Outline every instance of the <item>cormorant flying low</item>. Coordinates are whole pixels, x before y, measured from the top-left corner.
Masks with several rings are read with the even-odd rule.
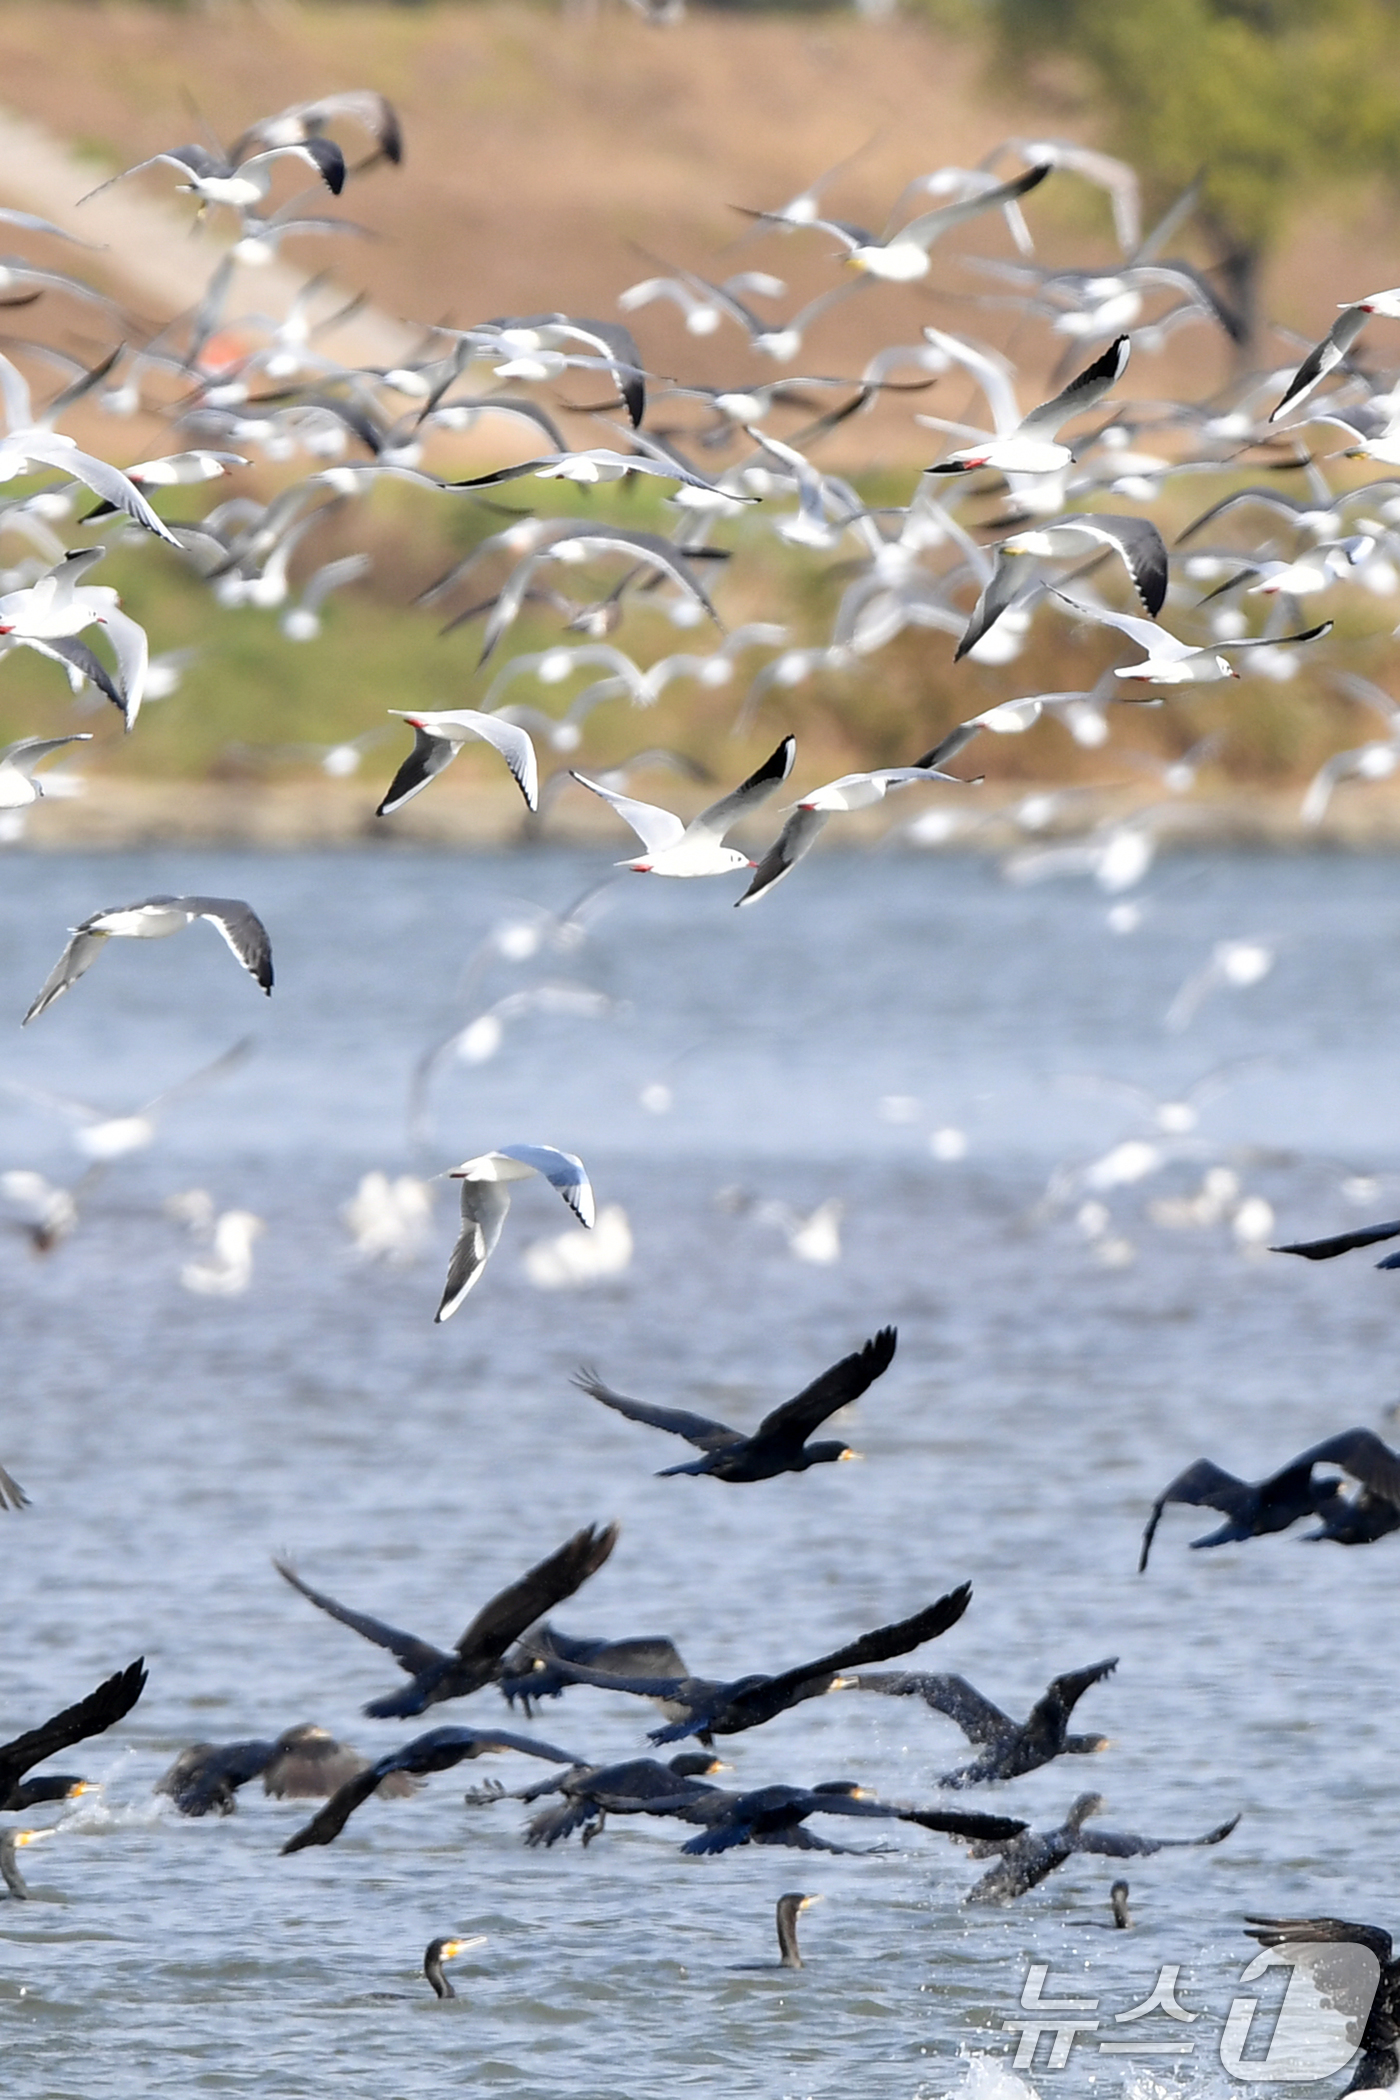
[[[1198,1838],[1164,1840],[1135,1835],[1084,1829],[1085,1822],[1105,1808],[1103,1797],[1089,1792],[1077,1798],[1063,1824],[1049,1832],[1027,1831],[1007,1842],[994,1840],[975,1843],[970,1849],[975,1859],[1000,1854],[999,1862],[966,1894],[966,1904],[1008,1903],[1037,1885],[1077,1851],[1120,1858],[1150,1855],[1164,1848],[1212,1846],[1224,1840],[1237,1825],[1239,1814]]]
[[[1357,1427],[1324,1440],[1260,1483],[1246,1483],[1205,1459],[1196,1461],[1165,1489],[1154,1505],[1143,1536],[1138,1572],[1145,1571],[1155,1530],[1168,1503],[1210,1507],[1228,1516],[1226,1525],[1191,1543],[1195,1549],[1207,1548],[1283,1531],[1303,1517],[1321,1517],[1322,1527],[1306,1536],[1351,1545],[1369,1543],[1400,1527],[1400,1459],[1370,1430]],[[1313,1478],[1314,1467],[1332,1464],[1360,1483],[1361,1492],[1352,1498],[1343,1494],[1337,1477]]]
[[[1248,1917],[1244,1930],[1266,1948],[1293,1946],[1308,1950],[1299,1957],[1311,1970],[1326,2002],[1337,2002],[1328,1995],[1326,1944],[1353,1944],[1367,1949],[1379,1965],[1378,1983],[1358,2039],[1362,2055],[1342,2095],[1389,2088],[1400,2076],[1400,1961],[1394,1957],[1391,1935],[1381,1928],[1325,1916],[1289,1919]],[[1338,1978],[1347,1997],[1346,1986],[1357,1981],[1343,1969]]]
[[[134,1707],[144,1690],[147,1674],[142,1657],[102,1683],[93,1692],[35,1728],[0,1746],[0,1801],[8,1806],[27,1773],[49,1756],[110,1729]]]
[[[327,1798],[366,1768],[369,1761],[319,1727],[299,1723],[273,1740],[249,1740],[220,1745],[200,1743],[183,1750],[153,1790],[172,1798],[179,1813],[196,1818],[214,1812],[224,1816],[235,1811],[237,1790],[261,1774],[265,1793],[278,1798]],[[387,1797],[402,1798],[418,1790],[416,1780],[397,1774],[383,1780],[381,1790]]]
[[[569,1751],[506,1731],[445,1726],[427,1732],[377,1760],[340,1786],[319,1813],[280,1848],[285,1855],[313,1846],[331,1844],[352,1815],[390,1776],[403,1773],[423,1777],[497,1750],[514,1750],[558,1764],[574,1765],[579,1762]]]
[[[558,1698],[573,1682],[552,1665],[554,1656],[617,1676],[686,1676],[686,1664],[674,1644],[664,1636],[646,1636],[615,1640],[566,1636],[547,1624],[533,1630],[528,1640],[511,1651],[503,1660],[498,1681],[500,1690],[510,1704],[521,1699],[528,1719],[533,1704],[545,1698]]]
[[[1081,1695],[1116,1669],[1116,1657],[1076,1672],[1065,1673],[1053,1680],[1024,1723],[1016,1723],[960,1676],[911,1673],[877,1673],[860,1676],[857,1688],[895,1696],[921,1696],[929,1707],[953,1720],[982,1752],[973,1762],[943,1776],[939,1782],[944,1788],[1011,1779],[1034,1770],[1063,1754],[1091,1754],[1109,1747],[1104,1736],[1068,1733],[1068,1722]]]

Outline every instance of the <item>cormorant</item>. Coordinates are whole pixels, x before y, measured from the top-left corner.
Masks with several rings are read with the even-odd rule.
[[[1331,1259],[1350,1251],[1382,1242],[1400,1235],[1400,1219],[1353,1230],[1315,1240],[1274,1246],[1269,1250],[1297,1255],[1312,1261]],[[1380,1269],[1400,1268],[1400,1253],[1384,1258],[1375,1265]]]
[[[250,1740],[221,1745],[199,1743],[184,1749],[153,1789],[172,1798],[179,1813],[196,1818],[214,1812],[225,1816],[236,1809],[236,1790],[261,1774],[265,1793],[280,1798],[326,1798],[368,1766],[369,1761],[313,1724],[297,1724],[273,1740]],[[390,1798],[402,1798],[417,1791],[417,1782],[401,1774],[384,1780],[380,1791]]]
[[[806,1438],[835,1411],[859,1397],[888,1368],[896,1350],[896,1329],[884,1328],[858,1351],[839,1361],[796,1396],[769,1413],[750,1436],[700,1415],[632,1400],[608,1388],[589,1369],[580,1369],[573,1380],[581,1389],[629,1419],[679,1435],[706,1454],[699,1460],[664,1469],[658,1477],[677,1475],[707,1475],[735,1483],[757,1482],[788,1472],[801,1472],[813,1465],[858,1457],[845,1443],[831,1439],[808,1445]]]
[[[431,1730],[367,1766],[341,1786],[315,1817],[280,1848],[284,1854],[333,1842],[351,1816],[388,1777],[401,1772],[423,1777],[492,1751],[511,1749],[561,1765],[577,1765],[580,1761],[567,1752],[537,1740],[498,1730],[446,1726]]]
[[[1265,1948],[1313,1943],[1352,1943],[1368,1949],[1379,1965],[1379,1981],[1359,2038],[1361,2057],[1342,2095],[1391,2087],[1400,2075],[1400,1961],[1394,1958],[1391,1935],[1381,1928],[1325,1916],[1299,1919],[1247,1917],[1244,1930]],[[1327,1997],[1327,1959],[1320,1952],[1302,1957],[1313,1970],[1325,2003],[1336,2002]]]
[[[821,1897],[798,1892],[787,1892],[779,1897],[776,1908],[776,1922],[781,1968],[798,1969],[804,1966],[798,1945],[797,1918],[801,1911],[819,1901]]]
[[[1229,1521],[1215,1532],[1191,1542],[1194,1548],[1207,1548],[1283,1531],[1302,1518],[1315,1515],[1323,1520],[1320,1529],[1306,1536],[1354,1545],[1371,1542],[1400,1527],[1400,1459],[1370,1430],[1359,1428],[1342,1432],[1317,1444],[1261,1483],[1244,1482],[1205,1459],[1197,1460],[1169,1485],[1155,1503],[1143,1536],[1138,1572],[1145,1571],[1152,1541],[1164,1508],[1170,1503],[1209,1507],[1225,1514]],[[1313,1480],[1314,1467],[1333,1464],[1361,1484],[1360,1494],[1346,1497],[1336,1476]]]
[[[857,1688],[897,1696],[919,1695],[932,1709],[952,1719],[981,1753],[973,1762],[941,1777],[940,1786],[953,1787],[1010,1779],[1029,1773],[1063,1754],[1091,1754],[1109,1747],[1104,1736],[1068,1733],[1068,1723],[1077,1702],[1088,1689],[1116,1669],[1116,1657],[1078,1671],[1062,1674],[1053,1680],[1024,1723],[1016,1723],[960,1676],[886,1672],[860,1676]]]
[[[529,1719],[532,1704],[546,1698],[558,1698],[573,1681],[553,1667],[553,1657],[584,1664],[611,1674],[665,1677],[687,1675],[685,1662],[674,1644],[667,1637],[647,1636],[612,1641],[566,1636],[547,1624],[534,1629],[527,1643],[518,1644],[503,1660],[498,1681],[502,1693],[511,1705],[520,1698]]]
[[[7,1831],[0,1836],[0,1876],[10,1896],[16,1900],[28,1900],[31,1893],[21,1874],[15,1858],[16,1849],[39,1841],[53,1833],[46,1830],[31,1831]]]
[[[0,1813],[23,1812],[33,1807],[72,1798],[96,1789],[96,1784],[73,1774],[60,1773],[38,1775],[21,1781],[0,1804]]]
[[[95,1691],[45,1722],[0,1747],[0,1799],[7,1803],[29,1770],[57,1752],[110,1729],[134,1707],[144,1690],[147,1675],[143,1657],[103,1682]]]
[[[824,1782],[810,1789],[776,1784],[737,1795],[712,1788],[688,1803],[653,1802],[648,1812],[659,1814],[675,1813],[683,1821],[704,1824],[703,1831],[680,1848],[687,1855],[711,1855],[749,1843],[790,1846],[799,1850],[850,1851],[804,1829],[806,1818],[818,1813],[913,1822],[927,1829],[991,1844],[1012,1841],[1027,1830],[1024,1821],[972,1811],[927,1810],[885,1803],[851,1781]]]
[[[607,1815],[650,1813],[655,1802],[666,1802],[664,1813],[675,1813],[678,1803],[700,1798],[715,1790],[702,1783],[709,1774],[731,1768],[710,1752],[684,1752],[665,1763],[643,1757],[603,1767],[581,1767],[522,1790],[515,1797],[531,1802],[551,1793],[563,1794],[564,1800],[540,1811],[527,1825],[525,1840],[527,1847],[550,1846],[582,1827],[582,1842],[585,1847],[604,1830]],[[475,1806],[502,1796],[483,1794],[466,1798]]]
[[[1086,1830],[1083,1824],[1104,1809],[1104,1798],[1091,1792],[1078,1797],[1061,1827],[1047,1832],[1027,1831],[1007,1842],[993,1840],[975,1843],[970,1847],[973,1858],[984,1858],[1000,1853],[999,1862],[966,1894],[966,1904],[1008,1903],[1037,1885],[1077,1851],[1120,1858],[1150,1855],[1164,1848],[1218,1845],[1237,1826],[1239,1814],[1198,1838],[1164,1840],[1128,1834]]]
[[[612,1675],[558,1659],[555,1667],[571,1680],[676,1704],[683,1716],[649,1735],[654,1744],[695,1736],[707,1745],[715,1734],[733,1734],[760,1725],[803,1700],[848,1686],[841,1672],[904,1654],[946,1631],[962,1617],[971,1598],[971,1584],[964,1584],[908,1619],[874,1630],[828,1655],[775,1676],[756,1674],[726,1683],[686,1676],[669,1678]]]
[[[1113,1929],[1119,1930],[1130,1929],[1133,1922],[1128,1908],[1129,1892],[1129,1885],[1124,1879],[1113,1882],[1110,1892],[1110,1898],[1113,1920]]]
[[[433,1704],[464,1697],[499,1678],[506,1651],[542,1615],[574,1593],[607,1560],[616,1542],[619,1528],[615,1522],[602,1529],[586,1526],[554,1553],[489,1601],[478,1613],[450,1653],[355,1610],[351,1610],[310,1586],[281,1558],[273,1561],[283,1578],[319,1608],[393,1654],[412,1681],[407,1687],[369,1702],[363,1710],[374,1717],[412,1717]]]
[[[456,1998],[457,1994],[452,1984],[443,1972],[442,1963],[470,1949],[486,1943],[486,1935],[476,1935],[465,1939],[438,1938],[429,1943],[424,1956],[423,1972],[438,1998],[443,2000]]]

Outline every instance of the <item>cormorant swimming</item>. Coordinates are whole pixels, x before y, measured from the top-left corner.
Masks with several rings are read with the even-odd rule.
[[[1119,1858],[1149,1855],[1165,1848],[1210,1846],[1220,1843],[1237,1825],[1239,1814],[1198,1838],[1164,1840],[1134,1835],[1084,1829],[1084,1823],[1104,1809],[1104,1798],[1091,1792],[1077,1798],[1063,1824],[1050,1832],[1027,1831],[1007,1842],[996,1840],[975,1843],[970,1847],[973,1858],[984,1858],[999,1852],[999,1862],[969,1892],[964,1900],[968,1904],[1007,1903],[1030,1891],[1077,1851]]]
[[[884,1328],[858,1351],[839,1361],[796,1396],[769,1413],[750,1436],[697,1414],[651,1405],[625,1397],[603,1384],[591,1370],[580,1369],[574,1381],[581,1389],[629,1419],[679,1435],[706,1454],[698,1460],[665,1469],[658,1477],[682,1474],[706,1475],[734,1483],[756,1482],[815,1465],[859,1456],[838,1439],[807,1444],[814,1430],[838,1409],[856,1399],[887,1370],[896,1350],[896,1329]]]
[[[791,1969],[803,1968],[804,1964],[798,1947],[797,1918],[801,1911],[819,1901],[821,1897],[797,1892],[787,1892],[779,1897],[776,1908],[776,1923],[781,1967]]]
[[[1110,1893],[1113,1922],[1113,1929],[1120,1930],[1130,1929],[1133,1923],[1128,1905],[1130,1891],[1128,1882],[1120,1879],[1113,1882]]]
[[[920,1696],[934,1710],[952,1719],[982,1752],[973,1762],[941,1777],[940,1786],[953,1787],[1010,1779],[1029,1773],[1063,1754],[1091,1754],[1109,1747],[1104,1736],[1068,1733],[1068,1723],[1077,1702],[1088,1689],[1116,1669],[1117,1657],[1054,1678],[1024,1723],[1017,1723],[959,1676],[910,1673],[875,1673],[860,1676],[858,1688],[894,1696]]]
[[[570,1753],[544,1743],[505,1731],[446,1726],[431,1730],[377,1760],[340,1786],[318,1814],[280,1848],[284,1854],[333,1842],[351,1816],[387,1778],[400,1772],[423,1777],[492,1751],[511,1749],[561,1765],[575,1765],[581,1762]]]
[[[426,1948],[423,1965],[423,1972],[439,2000],[454,1999],[457,1994],[452,1984],[443,1972],[442,1963],[470,1949],[486,1943],[486,1935],[477,1935],[464,1939],[436,1938]]]
[[[663,1743],[695,1735],[706,1745],[715,1734],[732,1734],[760,1725],[797,1703],[847,1686],[841,1672],[902,1655],[943,1633],[961,1618],[971,1599],[971,1585],[965,1583],[910,1618],[872,1631],[826,1656],[775,1676],[757,1674],[724,1683],[691,1677],[659,1678],[612,1675],[561,1660],[555,1666],[570,1680],[676,1704],[682,1717],[650,1734],[651,1742]]]
[[[31,1893],[21,1874],[15,1858],[16,1849],[39,1841],[53,1833],[47,1830],[7,1831],[0,1836],[0,1879],[11,1897],[16,1900],[28,1900]]]
[[[1248,1917],[1243,1929],[1266,1948],[1314,1943],[1315,1952],[1301,1957],[1313,1969],[1326,2003],[1326,1959],[1317,1943],[1350,1943],[1366,1948],[1380,1965],[1377,1987],[1359,2037],[1361,2057],[1342,2095],[1388,2088],[1400,2077],[1400,1961],[1394,1957],[1391,1935],[1378,1927],[1323,1916],[1291,1919]]]
[[[1303,1517],[1321,1517],[1321,1529],[1307,1535],[1311,1539],[1330,1539],[1343,1544],[1369,1543],[1400,1527],[1400,1459],[1370,1430],[1359,1428],[1342,1432],[1314,1446],[1261,1483],[1246,1483],[1205,1459],[1198,1460],[1175,1479],[1156,1500],[1143,1535],[1138,1572],[1145,1570],[1153,1538],[1165,1506],[1174,1503],[1208,1507],[1224,1513],[1229,1521],[1213,1533],[1191,1542],[1195,1549],[1207,1548],[1283,1531]],[[1312,1478],[1315,1467],[1332,1464],[1360,1483],[1361,1492],[1353,1497],[1344,1496],[1337,1477]]]
[[[363,1711],[375,1717],[412,1717],[435,1703],[466,1696],[500,1677],[502,1661],[512,1644],[541,1616],[573,1594],[608,1558],[619,1534],[616,1522],[601,1529],[589,1525],[482,1607],[451,1652],[445,1652],[413,1636],[341,1604],[308,1584],[280,1558],[273,1562],[284,1579],[319,1608],[393,1654],[412,1681],[407,1687],[369,1702]]]

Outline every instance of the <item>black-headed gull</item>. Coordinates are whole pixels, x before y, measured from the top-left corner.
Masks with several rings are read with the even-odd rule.
[[[180,542],[122,470],[79,449],[73,439],[35,420],[28,383],[9,359],[0,355],[0,386],[8,428],[0,441],[0,483],[40,470],[57,470],[78,481],[158,537],[177,547]],[[55,414],[57,402],[46,413]]]
[[[314,135],[299,142],[273,146],[239,159],[232,153],[225,156],[197,142],[157,153],[117,174],[84,195],[78,202],[84,203],[128,177],[156,165],[167,164],[177,168],[187,179],[177,187],[199,197],[201,210],[216,202],[240,209],[259,205],[270,191],[274,162],[293,157],[308,165],[332,193],[338,195],[344,186],[346,168],[342,150],[331,140]]]
[[[623,796],[576,772],[572,777],[610,804],[642,840],[646,853],[617,864],[635,871],[682,878],[716,875],[756,865],[745,855],[722,844],[725,834],[751,809],[769,796],[790,772],[796,749],[796,738],[787,735],[767,760],[734,790],[702,812],[687,827],[676,814]]]
[[[954,653],[956,662],[972,651],[1016,600],[1038,585],[1040,561],[1080,556],[1093,546],[1106,546],[1120,557],[1146,611],[1155,618],[1165,600],[1168,581],[1168,554],[1160,532],[1150,520],[1126,515],[1087,513],[1063,514],[1045,526],[1016,533],[991,548],[996,563]]]
[[[402,128],[394,108],[382,94],[367,89],[339,92],[292,106],[272,117],[261,119],[240,135],[231,148],[229,158],[238,166],[254,151],[289,148],[323,137],[327,125],[345,117],[363,126],[374,138],[376,150],[371,160],[359,163],[351,172],[359,173],[381,157],[397,165],[403,160]]]
[[[466,742],[476,739],[490,744],[504,759],[530,811],[539,808],[538,766],[534,748],[527,731],[500,717],[470,710],[413,713],[391,709],[408,722],[415,732],[414,748],[398,770],[376,814],[391,814],[420,792],[451,763]]]
[[[845,261],[852,267],[882,281],[909,282],[925,277],[930,267],[930,249],[943,234],[985,212],[1013,203],[1038,185],[1051,170],[1041,165],[1007,182],[982,189],[959,200],[923,213],[896,229],[878,236],[857,225],[815,217],[806,222],[819,230],[834,234],[847,249]],[[758,221],[767,221],[771,214],[754,212],[747,215]]]
[[[1281,399],[1271,413],[1269,420],[1273,423],[1289,407],[1299,404],[1327,374],[1340,365],[1371,317],[1400,319],[1400,286],[1368,295],[1360,301],[1344,306],[1328,334],[1310,351],[1291,379]]]
[[[35,777],[35,769],[49,755],[79,741],[92,741],[91,733],[74,733],[56,738],[25,738],[0,751],[0,809],[9,810],[25,807],[44,797],[45,789],[42,780]]]
[[[831,815],[871,807],[883,800],[891,790],[937,780],[963,785],[977,784],[935,769],[935,752],[929,752],[909,766],[846,775],[812,791],[796,803],[776,842],[757,865],[750,886],[736,902],[736,907],[754,902],[790,872],[793,866],[809,851]]]
[[[1327,621],[1298,633],[1280,636],[1242,637],[1199,645],[1187,644],[1150,621],[1093,606],[1052,588],[1051,594],[1082,617],[1120,630],[1147,653],[1140,663],[1116,668],[1113,675],[1120,680],[1150,684],[1210,683],[1241,676],[1223,652],[1249,648],[1277,647],[1321,639],[1331,632],[1333,622]]]
[[[105,555],[105,546],[72,552],[30,587],[0,594],[0,638],[75,662],[72,653],[53,644],[69,642],[93,624],[103,628],[116,654],[120,684],[116,688],[108,677],[100,688],[110,696],[116,691],[127,731],[134,727],[142,701],[149,651],[145,629],[120,610],[117,592],[112,587],[83,584],[80,579]],[[78,659],[77,667],[87,674],[91,662]]]
[[[97,912],[71,930],[72,938],[22,1021],[26,1026],[67,990],[90,967],[110,937],[148,939],[171,936],[200,918],[213,923],[241,965],[270,997],[274,983],[270,942],[264,925],[245,901],[210,897],[157,895],[126,906]]]
[[[1076,375],[1061,392],[1013,424],[1001,393],[988,389],[997,429],[995,434],[949,455],[925,471],[938,475],[969,472],[988,466],[1004,473],[1049,474],[1058,472],[1073,462],[1072,448],[1055,441],[1055,434],[1070,417],[1095,405],[1112,389],[1128,364],[1130,337],[1121,334],[1101,355]],[[967,346],[960,343],[948,353],[964,364],[972,363]],[[925,335],[942,348],[957,340],[926,329]],[[979,374],[987,381],[993,368],[989,359],[978,360]]]
[[[595,1211],[593,1192],[580,1158],[548,1146],[516,1144],[471,1159],[449,1172],[449,1178],[461,1180],[461,1230],[450,1259],[446,1283],[434,1321],[441,1324],[452,1316],[477,1282],[498,1241],[510,1204],[509,1184],[537,1172],[552,1185],[585,1228],[593,1226]]]

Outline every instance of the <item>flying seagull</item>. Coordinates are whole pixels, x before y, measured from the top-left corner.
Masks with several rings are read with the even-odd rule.
[[[1291,379],[1284,394],[1269,416],[1273,423],[1289,407],[1300,403],[1325,376],[1341,364],[1370,317],[1400,319],[1400,287],[1367,295],[1363,300],[1344,306],[1328,334],[1310,351]]]
[[[572,1594],[610,1557],[619,1531],[615,1523],[603,1528],[587,1526],[481,1608],[452,1651],[445,1651],[340,1603],[310,1586],[283,1559],[273,1561],[282,1577],[317,1607],[392,1654],[412,1680],[407,1687],[371,1702],[364,1710],[376,1717],[405,1718],[424,1712],[432,1704],[465,1696],[500,1678],[506,1653],[534,1622]]]
[[[635,871],[680,878],[716,875],[756,865],[745,855],[722,844],[725,835],[740,819],[770,795],[790,772],[796,749],[795,737],[787,735],[767,760],[730,793],[700,813],[688,826],[671,812],[633,800],[575,772],[574,779],[609,803],[640,838],[647,851],[639,856],[617,864]]]
[[[73,936],[21,1023],[27,1025],[65,992],[91,966],[109,938],[157,939],[175,934],[199,918],[213,923],[241,965],[270,997],[273,985],[273,969],[269,937],[261,921],[244,901],[212,897],[157,895],[126,906],[99,911],[70,930]]]
[[[1249,648],[1273,648],[1319,640],[1330,633],[1334,623],[1328,620],[1293,635],[1242,637],[1196,645],[1185,643],[1153,622],[1089,604],[1053,588],[1051,594],[1085,619],[1119,630],[1146,652],[1144,661],[1116,668],[1113,674],[1118,680],[1155,685],[1210,683],[1242,676],[1229,660],[1229,652]]]
[[[397,772],[376,813],[380,815],[391,814],[424,789],[456,757],[467,741],[479,740],[490,744],[504,759],[530,811],[538,810],[539,792],[537,758],[527,731],[497,716],[465,709],[416,713],[392,709],[415,731],[414,747]]]
[[[940,771],[936,764],[937,748],[908,765],[850,774],[815,789],[795,803],[779,837],[755,867],[750,887],[736,900],[736,908],[754,903],[787,875],[810,850],[832,815],[873,807],[894,790],[910,785],[938,781],[971,786],[981,783]]]
[[[591,1228],[595,1218],[594,1194],[580,1158],[548,1146],[516,1144],[468,1160],[448,1174],[461,1181],[461,1229],[450,1259],[447,1277],[434,1322],[441,1323],[451,1318],[478,1280],[499,1239],[510,1204],[509,1184],[537,1172],[555,1188],[582,1225]]]
[[[91,733],[72,733],[56,738],[28,738],[17,741],[0,751],[0,809],[13,809],[27,806],[43,798],[45,791],[42,779],[35,777],[35,770],[48,756],[77,742],[92,740]]]
[[[968,197],[923,213],[896,229],[877,235],[851,223],[814,217],[802,222],[834,235],[846,247],[846,264],[882,281],[911,282],[928,275],[931,247],[943,234],[988,211],[1013,203],[1039,185],[1051,171],[1048,165],[1040,165],[1002,184],[980,189]],[[748,211],[744,214],[761,223],[770,219],[792,225],[789,214]]]
[[[1122,334],[1096,359],[1072,379],[1061,392],[1012,425],[1006,412],[996,416],[998,400],[992,397],[997,432],[951,454],[925,471],[937,475],[967,473],[987,466],[1005,473],[1050,474],[1071,465],[1074,457],[1070,447],[1054,441],[1056,432],[1070,417],[1097,404],[1117,382],[1127,365],[1131,339]],[[944,343],[937,331],[924,330],[929,339]]]
[[[681,1436],[705,1454],[698,1460],[664,1469],[659,1478],[678,1474],[707,1475],[731,1482],[754,1482],[858,1456],[840,1440],[806,1441],[832,1413],[857,1399],[889,1367],[896,1349],[896,1330],[886,1327],[856,1352],[840,1360],[795,1397],[769,1413],[750,1436],[699,1415],[631,1400],[607,1387],[589,1370],[579,1370],[574,1381],[583,1391],[631,1420]]]
[[[1115,514],[1078,513],[1060,515],[1049,525],[1016,533],[994,545],[995,564],[954,653],[958,662],[978,644],[1012,605],[1039,587],[1039,561],[1083,555],[1087,548],[1106,546],[1122,560],[1144,609],[1155,619],[1164,603],[1168,584],[1168,555],[1159,530],[1150,520]]]

